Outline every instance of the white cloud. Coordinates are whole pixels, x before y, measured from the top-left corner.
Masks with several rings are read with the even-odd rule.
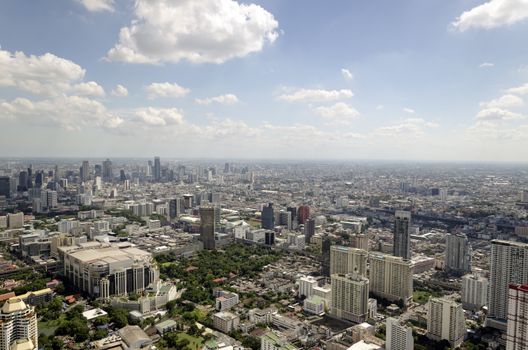
[[[239,102],[239,100],[237,96],[233,94],[224,94],[226,95],[222,95],[208,98],[200,99],[195,99],[195,102],[202,105],[209,105],[213,103],[223,104],[226,105],[230,105],[235,104]]]
[[[524,105],[523,99],[517,96],[510,94],[506,94],[497,99],[492,100],[487,102],[480,102],[480,106],[487,109],[504,109],[511,108],[520,107]]]
[[[137,0],[135,7],[135,18],[129,26],[121,29],[118,43],[108,53],[107,57],[111,60],[135,63],[144,63],[177,62],[185,60],[195,63],[222,63],[232,58],[248,56],[248,54],[261,51],[266,43],[273,43],[278,36],[278,23],[272,14],[256,4],[242,4],[232,0],[179,0]]]
[[[353,97],[352,91],[348,89],[335,90],[313,89],[300,89],[292,93],[279,95],[278,99],[289,102],[313,102],[330,101]]]
[[[96,126],[106,128],[116,128],[123,124],[124,120],[120,117],[108,111],[102,103],[85,97],[75,96],[59,96],[54,98],[37,101],[31,101],[25,98],[18,98],[10,102],[0,102],[0,118],[16,119],[26,123],[32,123],[44,126],[58,126],[67,130],[79,130],[84,126]]]
[[[118,84],[111,92],[113,96],[120,97],[124,97],[128,95],[128,90],[127,88],[120,84]]]
[[[487,121],[478,121],[473,125],[466,130],[470,137],[474,138],[478,140],[483,140],[486,142],[490,142],[490,140],[506,142],[524,140],[528,139],[528,125],[521,125],[514,128],[510,127],[505,127],[496,123],[491,122]]]
[[[189,89],[182,87],[176,83],[170,83],[167,82],[163,83],[153,83],[146,87],[146,91],[148,92],[150,100],[158,97],[167,97],[178,98],[186,96],[190,91]]]
[[[398,124],[377,128],[373,133],[373,137],[400,137],[413,138],[422,137],[427,129],[437,128],[439,125],[433,122],[429,122],[421,118],[407,118]]]
[[[486,62],[484,62],[480,64],[479,67],[480,68],[490,68],[495,66],[494,63]]]
[[[76,0],[79,2],[89,11],[94,12],[99,12],[106,11],[113,12],[114,10],[114,1],[112,0]]]
[[[406,113],[413,114],[416,112],[414,111],[416,110],[407,107],[403,108],[403,111]]]
[[[63,93],[71,89],[73,84],[82,80],[85,74],[85,70],[80,66],[69,60],[61,58],[49,53],[40,56],[30,55],[26,55],[22,52],[11,53],[0,49],[0,87],[13,87],[17,89],[39,95],[45,95],[49,96]]]
[[[340,102],[328,107],[324,106],[315,108],[314,112],[322,118],[338,123],[347,124],[353,120],[359,118],[360,114],[356,109],[349,105],[345,103]]]
[[[382,110],[384,107],[384,105],[378,105],[377,107],[376,105],[376,110]]]
[[[508,89],[507,92],[507,93],[520,95],[524,95],[528,94],[528,83],[525,84],[517,87],[516,87]]]
[[[350,70],[346,69],[342,68],[344,69],[341,69],[341,73],[344,79],[348,80],[352,80],[354,77],[352,73],[351,74]]]
[[[457,30],[464,31],[471,28],[482,28],[489,29],[513,24],[528,18],[528,1],[524,0],[491,0],[462,13],[452,24]]]
[[[477,114],[475,118],[479,120],[516,120],[525,118],[520,114],[516,113],[500,108],[493,107],[491,108],[487,108],[482,110]]]
[[[175,108],[161,108],[148,107],[136,109],[134,113],[136,117],[134,121],[145,125],[146,126],[154,127],[174,125],[178,125],[182,124],[183,120],[183,115],[181,111]]]
[[[89,81],[91,82],[81,83],[77,84],[72,87],[71,92],[72,92],[77,95],[90,96],[96,96],[101,97],[105,95],[105,91],[104,90],[100,85],[93,81]]]

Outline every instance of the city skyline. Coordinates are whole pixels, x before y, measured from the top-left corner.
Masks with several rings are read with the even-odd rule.
[[[460,2],[356,3],[322,4],[312,1],[252,1],[244,4],[231,0],[137,2],[104,0],[65,0],[31,3],[32,12],[25,11],[29,2],[9,0],[0,4],[0,69],[5,73],[0,80],[0,119],[4,132],[0,145],[0,157],[73,157],[78,156],[151,157],[269,159],[350,159],[526,162],[528,142],[527,108],[524,100],[528,92],[528,49],[522,44],[528,25],[524,1],[468,1]]]

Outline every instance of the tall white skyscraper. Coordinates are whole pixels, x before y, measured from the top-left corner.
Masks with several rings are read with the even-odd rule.
[[[452,275],[461,276],[471,272],[471,247],[467,237],[462,234],[448,234],[446,237],[446,245],[445,266],[446,272]]]
[[[346,274],[356,272],[363,276],[366,276],[368,252],[361,249],[334,245],[330,249],[330,274]]]
[[[464,312],[461,304],[449,299],[443,298],[434,298],[429,300],[428,318],[427,327],[427,336],[435,341],[446,340],[450,343],[453,348],[459,347],[462,343],[464,339],[466,331]]]
[[[12,349],[14,344],[24,345],[23,349],[29,349],[34,350],[38,349],[38,334],[37,317],[34,308],[24,303],[21,299],[11,298],[5,302],[0,312],[0,350],[7,350]]]
[[[488,301],[488,290],[489,284],[488,279],[484,277],[477,274],[469,274],[462,277],[462,304],[465,309],[473,310],[477,310],[481,308],[486,305]]]
[[[411,328],[404,325],[400,324],[399,320],[394,318],[389,317],[386,321],[386,343],[385,350],[414,350],[414,341]]]
[[[511,284],[509,287],[508,308],[507,330],[506,337],[506,350],[528,350],[528,285]]]
[[[395,213],[395,221],[393,235],[394,233],[393,251],[393,255],[396,256],[401,257],[407,260],[411,260],[410,237],[411,215],[410,211],[403,211],[397,210]]]
[[[506,325],[508,309],[508,290],[509,284],[524,284],[528,283],[528,244],[523,243],[498,240],[493,240],[491,248],[490,274],[489,305],[488,317],[486,321],[487,326],[506,331]]]
[[[379,297],[395,302],[402,300],[404,304],[408,304],[412,301],[413,287],[413,273],[412,262],[399,257],[373,252],[369,254],[370,266],[369,276],[370,284],[370,291]]]
[[[332,300],[331,314],[337,318],[358,323],[364,322],[366,320],[368,313],[369,283],[368,279],[356,273],[346,275],[342,274],[331,274]]]

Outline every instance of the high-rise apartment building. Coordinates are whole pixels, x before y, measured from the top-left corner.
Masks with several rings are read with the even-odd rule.
[[[369,280],[367,278],[355,273],[350,274],[332,274],[331,277],[332,302],[331,313],[336,318],[350,321],[358,323],[364,322],[367,318],[368,314],[369,284]]]
[[[488,292],[489,284],[488,279],[484,277],[477,274],[468,274],[462,277],[462,304],[465,309],[474,310],[478,310],[484,306],[488,304]]]
[[[402,211],[398,210],[395,214],[395,221],[393,235],[394,233],[393,251],[393,255],[407,260],[411,260],[410,237],[411,213],[407,211]]]
[[[466,331],[464,312],[461,304],[449,299],[443,298],[433,298],[429,300],[429,303],[427,329],[427,336],[431,339],[436,341],[447,340],[453,348],[459,347],[462,343],[464,339]]]
[[[18,349],[17,345],[21,345],[23,349],[34,350],[38,350],[38,333],[37,316],[34,307],[25,304],[21,299],[15,298],[11,298],[5,302],[0,312],[0,350]]]
[[[395,302],[402,301],[405,306],[412,301],[413,289],[413,273],[412,262],[409,260],[405,260],[401,257],[397,257],[379,253],[372,252],[369,256],[370,263],[369,276],[371,292],[377,296]]]
[[[486,322],[487,326],[499,329],[505,332],[508,309],[508,290],[509,284],[528,284],[528,244],[501,240],[493,240],[491,247],[490,274],[489,285],[490,283],[489,295],[488,314]]]
[[[367,273],[367,262],[368,254],[365,250],[349,247],[333,245],[330,249],[330,274],[346,274],[355,272],[366,277]]]
[[[154,160],[154,170],[153,168],[154,175],[154,179],[157,183],[158,182],[161,180],[161,168],[160,157],[155,157]]]
[[[512,284],[509,286],[508,307],[507,332],[506,333],[506,350],[528,350],[528,285]]]
[[[414,350],[414,341],[411,328],[401,324],[399,320],[394,318],[389,317],[386,321],[386,341],[385,350]]]
[[[446,237],[445,266],[446,272],[455,276],[461,276],[471,272],[471,249],[468,238],[462,234],[448,234]]]
[[[204,249],[209,250],[214,250],[216,246],[215,241],[216,222],[215,213],[215,207],[211,206],[206,207],[200,207],[201,229],[201,238],[204,245]]]
[[[273,203],[269,203],[269,204],[264,206],[262,212],[261,216],[262,228],[267,229],[274,229],[275,225],[275,219],[274,214]]]

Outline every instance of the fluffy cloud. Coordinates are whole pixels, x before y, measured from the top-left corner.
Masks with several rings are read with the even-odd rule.
[[[359,118],[360,114],[356,109],[349,105],[345,103],[340,102],[328,107],[324,106],[318,107],[314,109],[315,113],[321,117],[330,121],[338,123],[347,124],[353,120]]]
[[[124,97],[128,95],[128,90],[127,88],[120,84],[118,84],[111,92],[113,96],[120,97]]]
[[[514,128],[512,127],[506,127],[502,125],[488,121],[477,121],[476,124],[470,127],[466,130],[470,137],[479,140],[484,140],[488,143],[490,140],[501,141],[507,141],[505,142],[524,140],[528,139],[528,125],[522,125]]]
[[[112,0],[76,0],[79,2],[89,11],[94,12],[99,12],[106,11],[113,12],[114,10],[114,1]]]
[[[437,123],[429,122],[421,118],[409,118],[402,121],[401,123],[393,125],[378,128],[373,132],[373,136],[392,137],[399,137],[403,136],[407,138],[411,138],[422,137],[427,129],[436,128],[439,126]]]
[[[415,112],[415,110],[407,107],[405,107],[404,109],[403,107],[403,112],[410,114],[414,114]]]
[[[24,98],[18,98],[10,102],[0,102],[0,118],[17,119],[25,123],[27,122],[45,126],[57,126],[69,130],[79,130],[84,126],[94,126],[112,129],[121,126],[124,121],[122,118],[108,111],[102,103],[85,97],[75,96],[59,96],[55,98],[35,101]]]
[[[520,95],[524,95],[528,94],[528,83],[525,84],[517,87],[516,87],[508,89],[507,92],[507,93]]]
[[[209,105],[213,103],[223,104],[226,105],[230,105],[235,104],[239,102],[239,100],[237,96],[233,94],[224,94],[226,95],[222,95],[208,98],[200,99],[195,99],[195,102],[202,105]]]
[[[137,109],[134,113],[136,118],[133,121],[138,122],[146,126],[155,127],[163,126],[178,125],[182,124],[183,120],[183,116],[181,111],[175,108],[160,108],[149,107]]]
[[[233,0],[136,0],[135,18],[129,26],[121,29],[118,43],[108,52],[107,59],[135,63],[144,63],[177,62],[185,60],[195,63],[221,63],[236,57],[244,57],[251,53],[261,51],[266,43],[273,43],[278,36],[278,24],[273,15],[257,4],[241,4]]]
[[[520,107],[524,105],[523,99],[517,96],[511,94],[507,94],[500,97],[500,98],[496,99],[486,102],[480,102],[480,106],[487,109],[502,109]]]
[[[494,63],[486,62],[484,62],[480,64],[479,67],[480,68],[489,68],[494,67]]]
[[[353,97],[352,91],[348,89],[335,90],[313,89],[300,89],[291,93],[283,94],[278,97],[279,100],[290,102],[313,102],[330,101]]]
[[[482,28],[489,29],[513,24],[522,20],[528,18],[528,1],[524,0],[492,0],[464,12],[452,23],[455,28],[461,31],[464,31],[471,28]]]
[[[11,53],[0,49],[0,87],[13,87],[17,89],[39,95],[54,95],[65,92],[72,89],[72,84],[78,82],[84,78],[85,70],[73,62],[56,56],[50,53],[39,56],[31,55],[26,55],[22,52]]]
[[[342,68],[344,69],[341,69],[341,73],[344,79],[348,80],[352,80],[354,77],[352,73],[351,74],[350,70],[346,69]]]
[[[75,84],[70,91],[77,95],[90,96],[96,96],[101,97],[105,95],[105,92],[103,88],[98,84],[96,82],[90,81],[90,82]]]
[[[183,97],[188,94],[190,90],[179,85],[175,83],[170,83],[167,82],[163,83],[153,83],[146,87],[146,90],[149,95],[149,99],[153,99],[157,97],[167,97],[178,98]]]
[[[492,107],[494,108],[486,108],[478,112],[475,118],[478,120],[516,120],[525,118],[520,114],[516,113],[500,108]]]

